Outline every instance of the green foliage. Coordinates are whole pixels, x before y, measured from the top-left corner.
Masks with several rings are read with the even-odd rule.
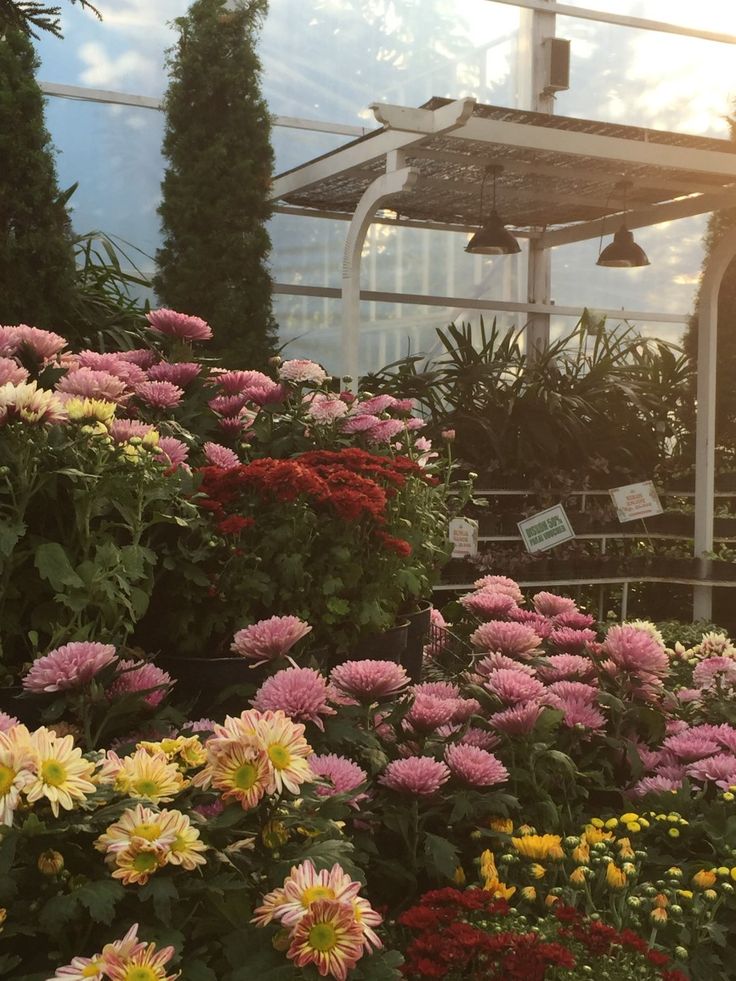
[[[43,97],[34,77],[39,63],[30,40],[21,30],[8,29],[0,38],[0,159],[2,166],[0,185],[0,320],[3,324],[28,323],[34,326],[55,329],[68,320],[73,308],[75,289],[74,251],[65,200],[58,187],[50,138],[45,127]]]
[[[20,30],[34,37],[38,37],[36,31],[43,31],[48,32],[58,37],[62,37],[60,23],[61,6],[55,5],[48,5],[38,0],[0,0],[0,31],[11,30]],[[82,8],[90,11],[101,21],[101,13],[87,0],[69,0],[73,4],[78,3]]]
[[[272,212],[268,197],[273,163],[268,109],[259,89],[260,64],[255,49],[256,35],[267,10],[267,0],[248,0],[233,8],[224,0],[195,0],[187,15],[175,21],[181,37],[169,60],[170,82],[165,102],[167,124],[163,150],[168,164],[162,187],[164,196],[160,208],[165,242],[157,254],[158,272],[153,283],[163,305],[205,318],[215,333],[213,347],[227,365],[259,367],[274,353],[275,336],[271,305],[271,283],[266,263],[271,248],[266,223]]]

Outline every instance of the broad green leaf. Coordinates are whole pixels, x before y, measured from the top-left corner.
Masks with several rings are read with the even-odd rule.
[[[73,568],[62,546],[58,543],[48,542],[37,547],[35,557],[35,565],[43,579],[47,580],[55,591],[63,593],[64,587],[84,588],[84,582]]]

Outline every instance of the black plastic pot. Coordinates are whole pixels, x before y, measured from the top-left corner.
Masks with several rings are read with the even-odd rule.
[[[419,609],[414,612],[405,615],[409,623],[406,648],[401,657],[401,662],[413,683],[419,683],[421,679],[424,651],[424,647],[428,640],[431,619],[432,603],[428,601],[419,601]]]
[[[387,630],[367,636],[360,641],[348,652],[343,652],[335,655],[333,664],[338,664],[350,660],[384,660],[400,663],[406,649],[409,629],[409,619],[404,619]]]
[[[156,659],[157,664],[171,675],[176,682],[173,692],[174,699],[188,700],[194,699],[192,710],[205,714],[211,709],[240,711],[239,706],[246,709],[248,697],[246,693],[222,700],[222,693],[235,686],[246,686],[254,690],[259,687],[263,679],[263,670],[252,666],[250,662],[239,657],[201,658],[187,658],[170,655],[159,655]]]

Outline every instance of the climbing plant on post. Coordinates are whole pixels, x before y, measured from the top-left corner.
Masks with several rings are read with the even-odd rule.
[[[268,196],[273,166],[269,112],[260,88],[261,65],[255,48],[269,0],[195,0],[186,16],[176,21],[180,39],[168,55],[169,85],[165,98],[166,128],[163,149],[167,161],[160,212],[165,241],[157,254],[157,273],[153,283],[161,304],[202,317],[212,326],[215,336],[213,347],[227,365],[261,365],[274,351],[276,336],[271,299],[271,282],[267,261],[271,245],[266,223],[272,213]]]
[[[69,319],[75,292],[75,266],[70,224],[64,198],[58,187],[51,141],[44,122],[44,98],[35,78],[38,62],[29,36],[20,29],[6,29],[0,38],[0,323],[13,324],[21,321],[39,327],[57,329]]]

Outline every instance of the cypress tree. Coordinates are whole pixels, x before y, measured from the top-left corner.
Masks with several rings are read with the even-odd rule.
[[[176,21],[180,37],[168,60],[170,82],[165,99],[166,127],[163,149],[168,164],[162,186],[163,200],[159,209],[165,239],[158,253],[154,287],[163,305],[205,318],[215,333],[212,348],[226,364],[242,366],[261,365],[274,351],[275,331],[271,302],[271,281],[266,262],[271,247],[266,222],[272,213],[268,196],[273,166],[269,112],[260,90],[260,63],[254,46],[269,0],[195,0],[187,15]]]
[[[58,186],[50,137],[44,123],[44,98],[34,76],[39,63],[29,37],[19,29],[8,29],[0,38],[0,324],[23,322],[45,328],[60,328],[69,317],[75,289],[75,267],[69,218]]]

